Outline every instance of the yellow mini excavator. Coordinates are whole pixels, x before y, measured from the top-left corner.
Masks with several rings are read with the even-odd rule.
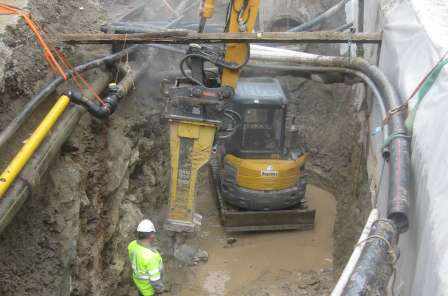
[[[228,44],[223,48],[191,44],[180,64],[181,71],[184,77],[177,79],[174,85],[163,84],[162,89],[168,100],[166,112],[170,127],[171,174],[169,214],[165,224],[166,229],[177,232],[192,232],[195,228],[195,201],[197,193],[198,170],[210,160],[211,173],[220,209],[222,223],[226,231],[250,231],[292,229],[307,230],[314,226],[315,211],[307,208],[305,202],[306,181],[303,175],[303,168],[307,157],[305,151],[290,141],[284,142],[287,136],[286,125],[287,98],[279,82],[275,79],[267,77],[255,78],[240,78],[240,70],[248,62],[250,51],[249,44]],[[259,0],[231,0],[227,9],[225,32],[252,32],[258,15]],[[214,9],[214,0],[204,0],[201,9],[199,31],[203,31],[208,18],[212,17]],[[211,71],[203,66],[207,63],[215,65],[217,71]]]

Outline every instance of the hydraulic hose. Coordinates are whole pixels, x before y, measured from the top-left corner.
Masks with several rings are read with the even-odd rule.
[[[313,28],[314,27],[320,23],[328,19],[334,15],[346,5],[350,0],[343,0],[315,18],[305,23],[295,27],[288,30],[288,32],[297,32],[306,31]]]
[[[57,77],[48,83],[26,104],[24,108],[9,124],[0,134],[0,149],[6,144],[36,108],[61,85],[65,80],[61,77]],[[74,70],[79,73],[87,71],[118,60],[129,54],[134,53],[138,49],[144,47],[141,45],[134,45],[120,52],[97,59],[91,61],[81,65],[77,66]],[[65,75],[69,78],[73,77],[74,71],[68,71]]]

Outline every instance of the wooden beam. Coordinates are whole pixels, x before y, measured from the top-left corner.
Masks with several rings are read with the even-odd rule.
[[[107,44],[116,43],[141,44],[159,43],[174,44],[203,43],[346,43],[350,42],[364,44],[368,43],[373,44],[379,44],[381,41],[381,33],[361,33],[339,32],[326,31],[306,32],[275,32],[253,33],[199,33],[183,30],[185,31],[176,31],[154,32],[130,34],[111,34],[95,33],[63,34],[59,35],[59,41],[72,44]]]

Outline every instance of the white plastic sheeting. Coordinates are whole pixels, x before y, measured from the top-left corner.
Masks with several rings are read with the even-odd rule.
[[[435,47],[439,49],[448,49],[448,0],[413,0],[412,3],[414,8],[421,23],[424,27]]]
[[[414,193],[411,200],[410,227],[409,231],[400,237],[400,257],[397,267],[397,276],[395,288],[396,295],[448,295],[448,124],[448,67],[442,73],[419,107],[414,125],[412,145],[412,169]],[[421,80],[448,49],[448,0],[415,0],[411,1],[380,1],[375,4],[368,3],[366,8],[367,29],[371,31],[384,30],[384,39],[381,53],[380,66],[396,88],[403,100],[409,96]],[[375,159],[380,160],[379,149],[382,136],[372,136],[372,146],[376,152]],[[378,5],[383,7],[382,13],[375,15],[374,11],[367,9]],[[372,129],[380,124],[380,118],[372,116]],[[385,200],[384,195],[379,201],[379,206],[384,216]],[[387,192],[387,180],[382,185],[382,192]],[[374,106],[373,114],[378,113],[378,109]],[[383,4],[387,2],[387,10]],[[380,169],[377,164],[376,173]]]

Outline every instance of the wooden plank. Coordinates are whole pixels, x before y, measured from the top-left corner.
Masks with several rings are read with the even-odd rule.
[[[364,44],[377,44],[381,42],[381,33],[362,33],[340,32],[327,31],[307,32],[275,32],[253,33],[198,33],[184,30],[180,31],[175,31],[151,32],[146,33],[126,34],[81,33],[77,34],[63,34],[59,35],[58,41],[73,44],[110,44],[114,43],[141,44],[157,43],[174,44],[203,43],[345,43],[350,42]]]

